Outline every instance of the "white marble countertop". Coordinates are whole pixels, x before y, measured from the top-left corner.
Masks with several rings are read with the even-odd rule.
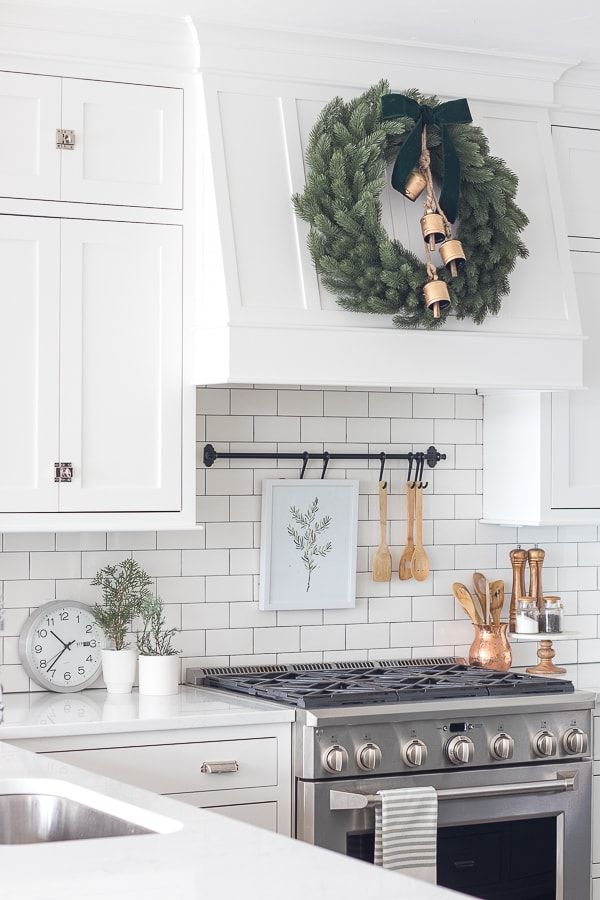
[[[73,694],[43,693],[4,694],[4,720],[0,726],[0,740],[19,740],[31,738],[94,734],[102,734],[174,729],[266,724],[292,722],[295,717],[294,709],[277,704],[238,695],[234,696],[212,690],[183,686],[177,695],[162,697],[139,696],[137,690],[128,695],[108,695],[106,691],[92,689]]]
[[[336,895],[352,900],[376,897],[380,900],[451,900],[461,895],[324,850],[141,790],[8,745],[0,742],[0,795],[15,789],[14,779],[51,779],[56,784],[44,784],[46,792],[66,781],[71,794],[83,788],[103,795],[105,810],[124,813],[123,803],[136,807],[139,824],[167,825],[169,833],[38,844],[0,846],[1,900],[107,900],[195,900],[201,898],[280,900],[329,900]]]

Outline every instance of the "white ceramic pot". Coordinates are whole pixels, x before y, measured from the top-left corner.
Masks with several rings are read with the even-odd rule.
[[[119,694],[126,694],[131,692],[135,678],[137,654],[133,649],[116,650],[102,649],[102,669],[104,681],[106,685],[108,693]]]
[[[139,695],[163,696],[177,694],[179,689],[180,661],[177,655],[165,656],[150,656],[140,655],[139,660]]]

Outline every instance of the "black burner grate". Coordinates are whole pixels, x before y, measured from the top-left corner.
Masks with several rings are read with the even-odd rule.
[[[363,667],[358,663],[351,668],[337,667],[333,664],[324,664],[322,668],[313,668],[309,671],[283,666],[253,670],[249,667],[243,672],[221,669],[214,673],[195,671],[194,683],[263,698],[306,709],[396,703],[409,701],[466,698],[485,696],[504,697],[556,693],[570,693],[575,690],[571,682],[511,672],[499,672],[450,663],[426,665],[403,666],[367,663]]]

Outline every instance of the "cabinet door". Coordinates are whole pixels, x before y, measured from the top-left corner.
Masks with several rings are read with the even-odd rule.
[[[0,512],[56,511],[58,499],[57,486],[54,481],[54,463],[58,460],[59,320],[59,289],[60,225],[56,219],[4,216],[0,217],[0,421],[3,425],[0,443]]]
[[[60,445],[61,461],[74,464],[73,482],[60,485],[60,511],[178,511],[181,507],[182,301],[181,284],[181,229],[177,226],[74,220],[62,221],[61,258],[61,366]]]
[[[61,200],[149,207],[182,208],[183,91],[176,89],[72,79],[63,79],[62,127],[75,131],[74,149],[61,152],[62,170]]]
[[[583,333],[588,338],[583,344],[583,375],[584,391],[558,392],[552,395],[551,463],[552,469],[552,508],[600,509],[600,471],[595,458],[595,449],[600,443],[600,253],[573,251],[572,255]]]
[[[2,140],[0,144],[0,196],[39,199],[60,199],[60,151],[56,149],[56,130],[61,124],[61,78],[3,72],[0,75],[0,120],[2,124]]]
[[[562,188],[568,235],[578,237],[600,237],[600,220],[598,214],[600,203],[600,184],[596,176],[600,162],[600,130],[554,126],[552,132],[558,170]]]

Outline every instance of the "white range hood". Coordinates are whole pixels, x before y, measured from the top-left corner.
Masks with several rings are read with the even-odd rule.
[[[313,35],[211,25],[198,21],[201,132],[200,185],[201,252],[199,266],[201,282],[194,376],[197,383],[263,383],[372,385],[558,389],[581,387],[581,332],[553,151],[549,114],[559,79],[573,63]],[[425,91],[468,98],[475,122],[483,127],[495,152],[520,176],[518,201],[531,220],[524,237],[531,256],[517,265],[501,313],[478,327],[469,321],[450,321],[440,333],[394,329],[390,317],[352,314],[343,310],[319,283],[306,247],[306,226],[295,217],[289,197],[304,185],[304,154],[308,134],[322,106],[334,96],[353,97],[384,76],[396,91],[415,86]],[[402,243],[421,253],[418,204],[411,205],[390,188],[384,204],[387,227]]]

